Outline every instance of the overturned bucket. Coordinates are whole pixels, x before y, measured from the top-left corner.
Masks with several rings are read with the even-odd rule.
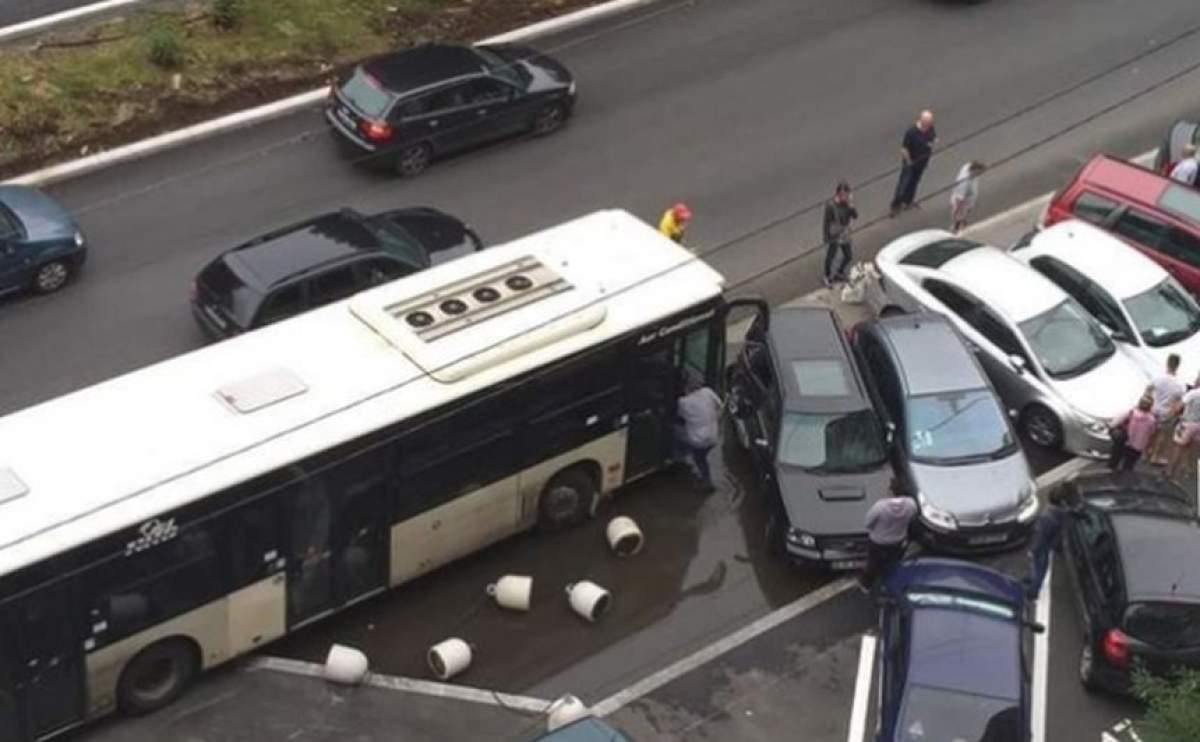
[[[429,648],[427,657],[428,665],[436,677],[442,680],[447,680],[467,669],[472,660],[472,651],[470,645],[460,638],[449,638]]]
[[[644,537],[640,529],[634,520],[626,516],[617,516],[610,521],[607,527],[606,532],[608,543],[615,554],[620,557],[627,557],[632,556],[640,552],[644,544]]]
[[[528,611],[530,607],[533,581],[532,577],[523,575],[504,575],[495,582],[487,586],[486,593],[493,598],[500,607],[512,610],[523,611]]]
[[[590,581],[584,580],[566,585],[566,592],[571,606],[574,611],[586,620],[594,622],[611,608],[612,600],[611,593],[604,588]]]
[[[590,711],[582,701],[574,695],[566,694],[554,701],[547,710],[547,731],[554,731],[569,724],[589,715]]]
[[[338,644],[333,644],[330,649],[323,670],[323,674],[326,680],[340,684],[353,685],[360,683],[367,673],[369,664],[366,655],[358,649]]]

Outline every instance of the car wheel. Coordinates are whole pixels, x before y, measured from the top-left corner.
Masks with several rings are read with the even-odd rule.
[[[429,145],[422,143],[406,146],[398,154],[395,161],[395,172],[402,177],[414,177],[424,172],[430,165],[432,158],[432,151]]]
[[[887,305],[880,312],[880,317],[888,317],[904,315],[905,311],[901,307],[894,305]]]
[[[580,468],[566,470],[554,476],[544,489],[538,503],[538,527],[544,531],[556,531],[581,523],[589,514],[597,496],[597,488],[592,478]]]
[[[1100,690],[1101,686],[1098,680],[1096,670],[1096,662],[1093,648],[1090,639],[1085,636],[1085,641],[1080,653],[1079,670],[1079,675],[1080,681],[1085,690],[1092,692]]]
[[[1021,431],[1028,439],[1037,445],[1045,448],[1056,449],[1061,447],[1063,438],[1062,427],[1058,417],[1050,410],[1042,405],[1034,404],[1025,409],[1021,417]]]
[[[62,288],[69,280],[71,271],[70,267],[65,261],[56,260],[41,265],[34,274],[33,287],[36,292],[42,294],[52,293]]]
[[[139,715],[149,713],[168,705],[184,691],[198,672],[197,658],[193,647],[181,639],[168,639],[149,646],[136,655],[123,670],[118,685],[118,699],[121,709],[127,713]]]
[[[538,111],[533,120],[532,132],[536,136],[544,136],[552,133],[562,127],[566,120],[566,109],[560,104],[555,103],[546,106]]]

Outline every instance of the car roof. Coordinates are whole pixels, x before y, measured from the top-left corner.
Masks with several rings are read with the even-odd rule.
[[[831,413],[855,411],[871,407],[857,370],[844,342],[844,335],[834,312],[827,307],[809,306],[790,306],[773,309],[768,331],[784,393],[783,406],[790,411]],[[815,394],[802,388],[800,364],[806,361],[835,361],[841,365],[841,379],[844,383],[845,394],[835,396]]]
[[[1064,291],[1036,271],[1009,254],[993,246],[983,245],[949,259],[942,265],[941,271],[992,308],[1004,313],[1012,321],[1021,322],[1049,310],[1068,298]]]
[[[1189,601],[1200,600],[1200,573],[1194,567],[1200,563],[1200,524],[1190,519],[1126,512],[1114,512],[1108,516],[1116,537],[1124,573],[1126,593],[1129,601],[1179,598]]]
[[[1091,184],[1144,203],[1154,205],[1168,183],[1166,179],[1150,170],[1138,166],[1121,159],[1101,153],[1094,156],[1080,171],[1078,179],[1086,184]]]
[[[1094,226],[1078,220],[1069,220],[1041,230],[1033,238],[1026,249],[1025,259],[1029,260],[1039,255],[1055,257],[1102,286],[1120,299],[1127,299],[1160,284],[1168,275],[1158,264],[1117,238]]]
[[[485,66],[480,56],[469,46],[450,44],[428,43],[419,46],[374,58],[363,63],[361,68],[392,92],[402,94],[457,78],[479,74],[485,71]]]
[[[347,209],[322,215],[279,229],[233,248],[224,258],[238,269],[239,276],[256,284],[260,288],[268,288],[316,267],[348,258],[363,252],[377,250],[380,246],[378,238],[364,223],[363,216]]]
[[[907,392],[912,396],[934,393],[987,388],[987,383],[969,351],[949,321],[942,316],[930,313],[922,313],[877,319],[876,324],[898,363]]]
[[[907,683],[1018,701],[1021,697],[1021,660],[1020,655],[1021,629],[1015,621],[960,608],[913,606],[909,641],[910,650]]]

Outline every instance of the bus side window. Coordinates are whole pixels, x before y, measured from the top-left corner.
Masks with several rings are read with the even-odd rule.
[[[273,495],[268,495],[234,510],[229,519],[230,527],[230,557],[234,588],[239,588],[272,574],[279,559],[283,557],[281,531],[277,503]]]
[[[713,374],[709,373],[710,365],[711,329],[708,325],[704,325],[687,333],[682,339],[682,367],[685,371],[690,370],[695,372],[710,385],[714,382]]]

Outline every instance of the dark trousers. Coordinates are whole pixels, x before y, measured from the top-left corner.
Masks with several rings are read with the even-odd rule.
[[[674,457],[677,461],[682,459],[686,456],[692,465],[694,474],[698,476],[703,484],[712,484],[711,473],[708,458],[713,446],[699,447],[693,446],[686,440],[682,426],[676,425],[674,441]]]
[[[845,277],[845,273],[851,262],[851,242],[847,241],[832,241],[827,244],[824,265],[824,277],[828,280]]]
[[[861,583],[868,588],[873,588],[878,580],[886,576],[905,554],[905,543],[882,545],[868,540],[868,545],[866,565],[860,579]]]
[[[1029,565],[1029,571],[1023,581],[1027,595],[1032,598],[1039,594],[1053,553],[1054,544],[1051,540],[1043,543],[1036,544],[1028,551]]]
[[[915,199],[918,186],[928,161],[922,161],[902,164],[891,205],[891,210],[896,210],[902,207],[912,205]]]
[[[1111,450],[1108,463],[1109,468],[1114,471],[1131,471],[1143,453],[1131,447],[1123,441],[1119,442],[1115,441]]]

